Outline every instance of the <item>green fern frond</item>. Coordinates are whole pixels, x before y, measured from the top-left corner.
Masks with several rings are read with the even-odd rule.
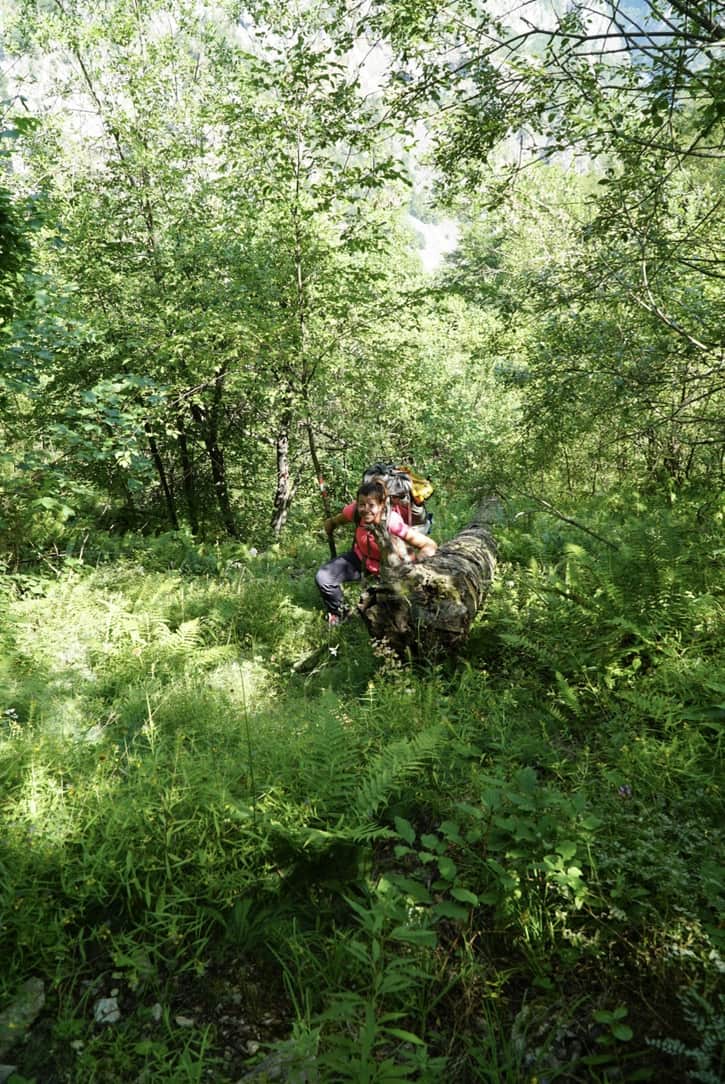
[[[397,838],[397,833],[374,822],[372,821],[359,825],[354,826],[349,830],[348,837],[352,843],[365,843],[383,839],[392,839]]]
[[[200,620],[196,618],[184,622],[180,625],[173,634],[174,644],[180,648],[187,649],[195,648],[199,643],[201,638]]]
[[[637,688],[619,690],[618,695],[619,699],[631,705],[637,712],[643,718],[649,721],[669,725],[682,718],[682,706],[669,696],[662,695],[652,689],[641,685]]]
[[[430,762],[444,740],[445,732],[443,727],[436,725],[409,739],[404,739],[391,743],[377,756],[370,766],[351,805],[351,814],[360,819],[374,817],[377,813],[405,783],[423,770]]]
[[[359,769],[361,752],[356,741],[352,740],[350,730],[338,716],[320,715],[314,728],[307,733],[308,744],[303,751],[306,778],[314,782],[315,800],[318,811],[327,817],[344,814],[350,807],[350,802],[355,793]]]

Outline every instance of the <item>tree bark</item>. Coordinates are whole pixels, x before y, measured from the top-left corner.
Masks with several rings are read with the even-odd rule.
[[[181,463],[183,488],[189,525],[194,536],[199,535],[199,524],[195,473],[190,454],[185,424],[182,413],[180,409],[177,414],[177,441]]]
[[[291,473],[289,453],[289,428],[291,421],[291,415],[287,412],[283,419],[275,441],[276,455],[276,469],[277,479],[273,509],[270,525],[277,539],[286,523],[293,498],[295,493],[296,485]]]
[[[191,401],[190,406],[192,417],[201,430],[204,443],[209,457],[214,491],[217,503],[226,532],[232,538],[238,538],[239,534],[231,505],[227,484],[224,454],[218,440],[218,418],[221,399],[221,389],[222,381],[220,376],[215,383],[213,406],[211,410],[204,409],[197,403]]]
[[[332,514],[328,491],[322,472],[322,470],[317,451],[317,446],[309,412],[305,424],[308,437],[308,443],[317,481],[319,487],[326,520],[330,518]],[[333,537],[329,535],[328,540],[332,559],[337,556],[336,546]]]
[[[492,581],[496,564],[496,547],[491,525],[500,517],[501,507],[499,501],[492,497],[483,503],[473,521],[448,542],[442,544],[434,555],[414,563],[395,563],[395,558],[383,568],[380,580],[371,584],[363,591],[358,606],[360,614],[372,638],[387,642],[398,655],[435,660],[457,652],[466,640],[472,623],[486,596]]]
[[[159,451],[157,443],[148,425],[146,425],[146,432],[152,458],[164,496],[168,515],[171,523],[174,530],[178,530],[179,525],[174,498],[167,477],[162,458]]]

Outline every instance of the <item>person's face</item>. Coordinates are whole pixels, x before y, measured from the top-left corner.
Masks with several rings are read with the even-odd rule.
[[[368,526],[379,523],[383,512],[383,505],[381,501],[373,495],[357,497],[357,511],[360,524],[364,526]]]

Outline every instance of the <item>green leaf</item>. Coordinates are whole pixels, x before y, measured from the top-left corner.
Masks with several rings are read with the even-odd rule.
[[[392,874],[388,877],[390,882],[402,892],[416,901],[422,903],[431,903],[432,901],[430,894],[425,886],[420,882],[402,875]]]
[[[470,912],[467,908],[448,901],[442,901],[433,907],[433,914],[440,918],[446,918],[455,921],[464,921],[468,920]]]
[[[611,1029],[613,1035],[620,1041],[626,1042],[632,1039],[634,1034],[632,1028],[627,1025],[619,1023],[614,1023]]]
[[[451,895],[457,900],[463,903],[467,903],[476,906],[479,902],[478,897],[476,894],[464,888],[454,887],[451,891]]]
[[[445,820],[440,826],[440,831],[446,838],[458,844],[462,844],[463,841],[460,835],[459,827],[454,821]]]
[[[416,945],[431,947],[436,947],[437,943],[437,934],[432,930],[399,926],[392,929],[389,937],[395,940]]]
[[[396,830],[401,837],[409,844],[413,844],[416,837],[416,833],[413,827],[407,819],[395,816],[394,821]]]
[[[453,881],[457,875],[457,867],[453,860],[446,856],[443,856],[438,859],[438,866],[441,876],[449,881]]]
[[[424,1041],[414,1034],[404,1029],[392,1028],[386,1027],[382,1029],[387,1034],[393,1036],[402,1040],[402,1041],[422,1046],[426,1045]]]
[[[428,834],[421,835],[421,842],[424,847],[431,851],[440,851],[442,842],[436,835]]]

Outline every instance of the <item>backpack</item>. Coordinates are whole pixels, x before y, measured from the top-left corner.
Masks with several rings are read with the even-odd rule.
[[[414,473],[410,468],[389,463],[375,463],[364,471],[362,479],[363,484],[380,478],[385,484],[391,507],[398,511],[406,524],[412,527],[427,535],[431,528],[433,517],[425,507],[425,500],[432,495],[434,488],[430,481]]]

